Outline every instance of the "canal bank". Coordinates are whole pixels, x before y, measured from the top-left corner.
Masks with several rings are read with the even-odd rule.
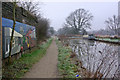
[[[78,73],[81,77],[79,78],[118,78],[118,70],[119,72],[118,65],[118,57],[119,49],[119,45],[106,43],[101,42],[92,40],[84,39],[81,38],[77,39],[73,39],[67,38],[69,39],[65,38],[61,38],[63,39],[60,39],[63,45],[64,44],[66,46],[70,46],[68,47],[72,49],[72,54],[73,52],[75,56],[76,54],[75,61],[75,65],[77,64],[77,68],[78,70],[77,75]],[[84,75],[83,72],[84,73],[86,73],[85,77]],[[65,52],[64,54],[68,53],[69,52]],[[75,59],[71,59],[69,60],[73,60]],[[64,46],[61,47],[64,48]],[[76,63],[79,63],[79,66],[78,64]],[[71,54],[70,51],[69,53]],[[86,74],[88,73],[88,75]]]
[[[83,67],[82,68],[82,63],[81,62],[77,57],[77,56],[72,50],[70,47],[65,45],[61,43],[61,41],[56,40],[56,41],[58,48],[58,53],[59,51],[58,58],[58,66],[59,76],[62,78],[86,78],[88,75],[93,74],[88,71]]]
[[[111,37],[109,36],[96,36],[92,34],[88,34],[90,35],[83,35],[82,38],[85,39],[98,41],[103,42],[109,43],[118,44],[120,45],[120,37],[116,36]],[[79,38],[80,38],[80,37],[79,36]]]
[[[104,38],[95,38],[96,41],[99,41],[108,43],[119,44],[120,46],[120,39],[116,39]]]

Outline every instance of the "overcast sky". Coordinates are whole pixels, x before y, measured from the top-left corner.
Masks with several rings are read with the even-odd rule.
[[[57,30],[62,27],[63,23],[64,23],[67,16],[69,16],[69,14],[77,9],[82,8],[86,9],[84,10],[89,10],[90,14],[91,12],[94,17],[93,19],[91,28],[93,28],[90,30],[94,30],[105,29],[105,25],[104,22],[108,17],[112,17],[114,15],[118,15],[118,2],[114,0],[109,0],[109,2],[93,2],[95,1],[91,2],[78,2],[75,0],[75,3],[74,0],[70,0],[73,2],[68,1],[70,2],[66,1],[60,1],[60,2],[52,0],[53,1],[46,1],[44,0],[43,4],[41,6],[40,4],[42,14],[45,18],[49,18],[52,28],[53,26],[55,30]]]

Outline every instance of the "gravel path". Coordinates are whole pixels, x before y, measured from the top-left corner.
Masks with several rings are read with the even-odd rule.
[[[55,40],[53,40],[52,43],[48,49],[46,55],[44,55],[44,57],[40,59],[41,60],[37,63],[33,65],[33,67],[28,71],[30,72],[27,72],[24,76],[24,78],[57,78],[58,73],[57,72],[57,68],[58,54],[57,46],[55,42]]]

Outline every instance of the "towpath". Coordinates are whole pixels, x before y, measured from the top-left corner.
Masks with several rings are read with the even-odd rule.
[[[30,72],[27,72],[24,76],[24,78],[57,78],[58,73],[56,72],[58,72],[57,69],[58,55],[58,51],[57,46],[55,40],[53,40],[49,48],[48,48],[46,53],[42,59],[39,59],[41,60],[37,63],[33,65],[33,67],[28,71]]]

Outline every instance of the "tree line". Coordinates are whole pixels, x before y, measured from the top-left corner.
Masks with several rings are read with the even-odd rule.
[[[87,29],[91,29],[92,24],[91,23],[93,19],[93,15],[87,10],[81,8],[79,9],[78,9],[71,13],[70,14],[66,19],[66,21],[63,25],[62,28],[59,29],[57,33],[59,34],[57,35],[69,35],[73,34],[72,35],[76,34],[85,35],[89,33],[88,31],[87,33]],[[112,15],[114,16],[105,20],[106,28],[107,29],[103,30],[102,31],[104,31],[105,34],[112,35],[120,35],[120,17],[115,15]],[[102,35],[101,30],[99,30],[98,31],[94,31],[94,33],[96,32],[97,34],[97,32]]]

